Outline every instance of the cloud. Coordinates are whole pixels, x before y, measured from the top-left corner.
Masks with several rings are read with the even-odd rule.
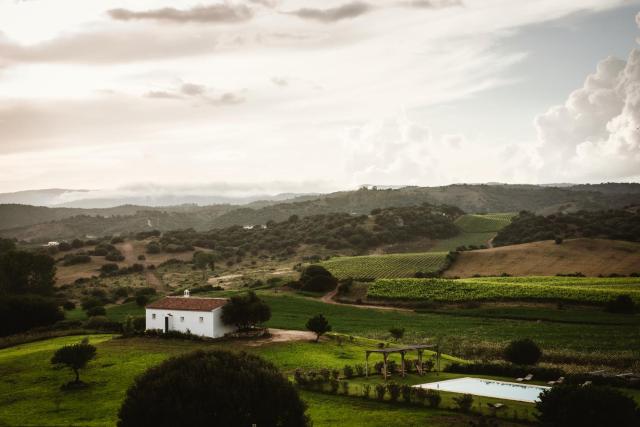
[[[564,104],[552,107],[545,113],[538,116],[535,120],[540,145],[538,151],[544,163],[542,173],[557,179],[570,176],[591,180],[632,178],[640,175],[640,51],[634,48],[626,61],[611,57],[599,62],[596,72],[587,77],[583,87],[571,93]]]
[[[255,4],[259,4],[266,7],[270,8],[274,8],[278,5],[279,1],[280,0],[249,0],[250,2]]]
[[[272,77],[271,80],[272,83],[277,86],[284,87],[288,86],[288,81],[286,78],[280,77]]]
[[[253,13],[251,9],[245,5],[235,5],[227,3],[205,6],[197,6],[187,10],[181,10],[169,7],[138,12],[122,8],[109,10],[108,13],[111,18],[124,21],[148,19],[183,23],[187,22],[210,23],[232,23],[248,21],[253,17]]]
[[[330,23],[346,19],[351,19],[369,12],[373,10],[373,6],[367,3],[356,1],[336,7],[325,9],[303,8],[288,13],[304,19],[316,20],[325,23]]]
[[[217,94],[206,86],[199,84],[186,82],[174,89],[164,90],[159,90],[150,91],[144,94],[145,98],[166,99],[196,99],[211,105],[232,105],[241,103],[245,101],[244,97],[238,94],[229,91]]]
[[[203,85],[196,84],[190,83],[185,83],[181,86],[180,90],[183,94],[191,96],[200,95],[204,94],[206,91],[206,87]]]
[[[182,99],[182,97],[181,96],[174,93],[169,92],[165,91],[148,91],[144,96],[149,98],[166,99]]]
[[[407,7],[428,9],[432,9],[450,7],[459,6],[463,6],[462,0],[409,0],[400,3],[400,5]]]

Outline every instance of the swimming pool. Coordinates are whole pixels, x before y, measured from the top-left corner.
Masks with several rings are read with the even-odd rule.
[[[474,395],[527,402],[536,402],[542,392],[550,388],[550,387],[507,382],[478,378],[465,377],[454,379],[417,385],[413,386],[428,389],[458,393],[466,393]]]

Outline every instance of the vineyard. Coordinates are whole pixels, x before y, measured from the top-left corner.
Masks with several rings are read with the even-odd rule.
[[[604,303],[622,294],[630,295],[636,302],[640,302],[640,278],[586,278],[564,277],[505,277],[499,278],[450,279],[388,279],[378,280],[369,287],[367,296],[372,299],[454,302],[477,300],[559,300],[589,303]]]
[[[511,222],[511,218],[515,215],[510,213],[494,213],[492,214],[470,214],[464,215],[457,219],[455,223],[464,233],[480,233],[497,232]]]
[[[414,277],[415,273],[420,272],[426,273],[437,271],[445,266],[447,252],[430,252],[426,253],[402,254],[377,255],[352,257],[340,257],[323,262],[322,265],[338,278],[374,279],[389,278],[399,278]]]

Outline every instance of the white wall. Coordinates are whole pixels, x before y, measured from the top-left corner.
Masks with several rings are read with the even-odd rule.
[[[169,317],[169,330],[174,330],[184,332],[190,331],[192,334],[216,338],[222,337],[226,333],[234,331],[236,327],[224,325],[221,319],[222,309],[218,308],[209,312],[201,311],[154,309],[146,308],[146,329],[157,329],[164,330],[165,326],[165,317]],[[152,317],[155,313],[155,319]]]

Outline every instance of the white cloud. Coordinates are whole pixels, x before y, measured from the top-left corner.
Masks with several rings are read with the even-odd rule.
[[[640,175],[640,51],[634,48],[626,61],[610,57],[599,63],[596,72],[588,76],[582,88],[571,93],[563,105],[555,106],[536,118],[535,123],[540,141],[539,154],[544,163],[541,173],[552,179],[585,179],[589,180],[630,179]]]

